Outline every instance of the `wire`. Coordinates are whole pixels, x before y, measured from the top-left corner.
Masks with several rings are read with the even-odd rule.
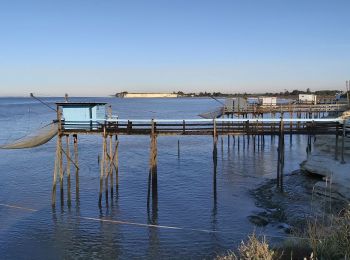
[[[221,104],[225,106],[225,104],[221,101],[212,96],[210,96],[210,97]]]
[[[46,103],[39,99],[40,98],[35,97],[33,93],[30,93],[30,97],[34,98],[35,99],[52,110],[56,112],[58,111],[54,108],[50,106]]]

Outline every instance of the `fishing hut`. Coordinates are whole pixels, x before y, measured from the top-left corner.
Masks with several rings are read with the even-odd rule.
[[[56,103],[58,113],[61,113],[61,115],[58,114],[58,121],[64,123],[66,129],[72,128],[73,129],[79,126],[81,128],[86,128],[90,130],[97,130],[97,124],[103,124],[107,118],[106,109],[106,103],[84,102],[85,103],[79,102],[63,102],[61,103]]]

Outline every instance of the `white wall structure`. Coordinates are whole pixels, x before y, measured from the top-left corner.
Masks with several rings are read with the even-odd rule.
[[[277,97],[261,97],[259,98],[260,100],[261,105],[270,106],[276,106],[277,104]]]
[[[126,93],[121,97],[128,98],[177,98],[178,96],[177,94],[169,93]]]
[[[298,99],[299,103],[308,103],[317,104],[317,95],[311,94],[299,94],[299,98]]]

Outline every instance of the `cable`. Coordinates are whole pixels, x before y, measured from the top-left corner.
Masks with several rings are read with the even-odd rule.
[[[56,112],[58,111],[54,108],[50,106],[46,103],[39,99],[40,98],[35,97],[33,93],[30,93],[30,97],[34,98],[35,99],[52,110]]]

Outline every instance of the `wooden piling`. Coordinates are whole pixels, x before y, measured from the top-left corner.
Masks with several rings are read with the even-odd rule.
[[[78,200],[79,196],[79,170],[78,153],[78,138],[76,134],[74,134],[73,137],[74,155],[74,160],[76,167],[75,175],[76,193],[76,200]]]
[[[338,160],[338,139],[339,133],[338,135],[339,128],[339,124],[338,122],[336,126],[336,130],[335,145],[335,160]]]
[[[277,187],[281,190],[279,191],[283,191],[283,177],[284,159],[284,124],[282,116],[281,118],[279,130],[278,149],[277,171]]]
[[[115,137],[115,160],[114,158],[115,164],[116,180],[116,191],[118,194],[119,182],[119,142],[117,134]]]
[[[104,167],[104,175],[105,189],[105,194],[106,206],[108,207],[108,191],[109,169],[111,159],[111,155],[108,152],[108,137],[105,132],[105,139],[104,137],[105,145],[104,156],[105,160]]]
[[[98,201],[99,207],[102,207],[102,200],[103,184],[103,180],[105,168],[105,157],[106,143],[106,139],[105,128],[104,126],[104,130],[102,138],[102,154],[100,164],[100,184],[99,199],[99,203]]]
[[[216,126],[216,121],[214,118],[213,126],[214,130],[213,128],[213,160],[214,168],[218,167],[217,166],[217,144],[218,138]]]
[[[151,142],[150,161],[151,176],[152,194],[152,200],[156,195],[157,197],[157,141],[156,128],[156,124],[152,118],[151,129]]]
[[[109,164],[109,171],[110,183],[110,187],[111,199],[113,196],[113,185],[114,187],[113,178],[113,169],[115,153],[113,153],[113,137],[114,136],[110,135],[109,142],[109,153],[110,157]]]
[[[64,203],[64,198],[63,181],[64,174],[63,169],[63,165],[62,144],[62,135],[59,135],[58,138],[58,148],[59,146],[58,159],[59,170],[60,180],[60,189],[61,205],[65,204]]]
[[[344,119],[343,124],[342,139],[341,155],[341,163],[344,164],[345,164],[344,155],[345,138],[346,136],[346,122]]]
[[[70,154],[70,140],[69,135],[66,135],[66,161],[67,185],[67,202],[69,206],[71,202],[71,174],[70,159],[71,161]]]
[[[56,200],[56,188],[57,180],[58,166],[59,154],[58,156],[59,150],[59,140],[57,137],[56,152],[54,165],[53,182],[52,193],[52,197],[51,202],[52,206],[55,206]]]

